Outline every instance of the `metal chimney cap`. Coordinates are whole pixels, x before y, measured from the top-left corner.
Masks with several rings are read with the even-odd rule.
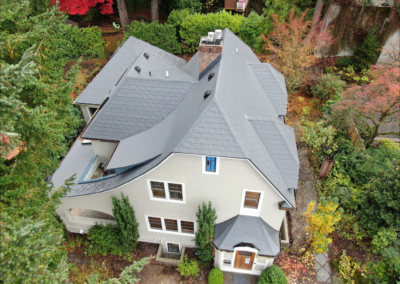
[[[215,39],[221,39],[222,37],[222,30],[218,29],[216,29],[215,32]]]
[[[214,40],[214,34],[215,36],[214,32],[208,32],[208,40],[209,42],[213,42]]]

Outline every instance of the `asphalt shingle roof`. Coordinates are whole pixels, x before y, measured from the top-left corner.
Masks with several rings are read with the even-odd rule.
[[[248,159],[277,190],[290,207],[295,208],[294,192],[290,188],[297,188],[299,166],[296,145],[293,130],[282,124],[279,115],[286,113],[287,96],[283,76],[268,64],[261,63],[250,48],[229,30],[225,29],[223,33],[223,53],[210,67],[209,73],[216,73],[209,82],[206,75],[198,79],[199,57],[197,53],[188,64],[183,66],[181,60],[174,61],[175,56],[151,53],[148,60],[143,55],[143,48],[136,48],[139,55],[110,95],[109,99],[92,121],[82,137],[120,141],[108,165],[108,169],[121,168],[138,165],[129,170],[109,179],[92,183],[75,185],[68,196],[74,196],[97,193],[117,187],[143,174],[159,164],[173,152],[231,157]],[[65,176],[59,173],[68,163],[64,162],[53,178],[55,184],[60,184]],[[150,76],[145,71],[157,68],[159,75]],[[138,63],[143,70],[139,75],[133,68]],[[166,68],[172,73],[171,78],[163,78]],[[204,93],[209,90],[213,93],[205,100]],[[161,60],[159,66],[153,63],[154,58]],[[138,41],[130,39],[130,43]]]
[[[215,225],[214,244],[219,250],[234,251],[235,247],[242,243],[250,244],[259,250],[259,255],[270,256],[276,256],[280,251],[280,245],[279,232],[275,230],[259,217],[240,215],[238,215],[224,222]]]

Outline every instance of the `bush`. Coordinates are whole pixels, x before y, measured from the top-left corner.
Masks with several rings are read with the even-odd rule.
[[[335,97],[340,98],[341,95],[345,86],[346,86],[346,82],[340,79],[340,77],[336,75],[332,74],[323,74],[319,83],[315,86],[311,88],[311,90],[312,94],[321,99],[328,99],[332,97]]]
[[[350,57],[341,57],[336,61],[336,65],[340,67],[347,67],[351,65],[353,65],[353,59]]]
[[[122,244],[120,237],[120,231],[116,225],[108,224],[105,226],[97,224],[90,228],[87,237],[90,242],[85,246],[85,248],[89,256],[96,254],[107,255],[108,253],[120,256],[122,256],[126,253]]]
[[[400,151],[400,146],[399,144],[388,139],[383,139],[379,141],[380,146],[381,146],[388,149]],[[399,153],[400,155],[400,152]]]
[[[157,22],[153,22],[148,24],[144,22],[139,22],[135,21],[126,27],[127,29],[124,33],[125,35],[123,41],[128,40],[129,36],[133,36],[168,52],[176,54],[181,53],[181,47],[178,41],[176,34],[176,29],[174,26],[167,24],[162,25]]]
[[[223,284],[224,280],[224,276],[222,271],[218,268],[213,268],[210,272],[208,278],[208,283],[211,284]]]
[[[381,46],[377,40],[377,37],[375,33],[369,33],[361,45],[356,47],[354,50],[354,60],[353,60],[355,71],[369,70],[370,66],[376,63],[379,56],[379,51]]]
[[[181,42],[182,39],[180,35],[180,31],[182,23],[189,15],[190,17],[190,13],[189,9],[186,9],[182,10],[173,10],[169,15],[166,24],[168,24],[174,26],[176,30],[176,35],[179,42]]]
[[[62,40],[63,42],[62,48],[59,49],[60,57],[77,58],[81,56],[86,57],[92,57],[101,58],[105,57],[104,44],[102,37],[102,33],[100,28],[96,27],[81,28],[77,27],[73,27],[70,25],[66,25],[66,28],[64,36]]]
[[[289,282],[288,281],[283,271],[280,267],[273,265],[264,270],[259,277],[257,284],[286,284]]]
[[[211,243],[212,239],[214,235],[214,228],[215,222],[217,218],[215,209],[212,208],[211,202],[210,201],[207,207],[203,201],[202,207],[198,206],[198,211],[196,214],[198,225],[198,230],[195,234],[195,243],[199,256],[200,261],[204,264],[207,264],[212,261],[213,255],[213,247]]]
[[[376,253],[380,253],[390,246],[396,241],[397,237],[397,233],[395,229],[393,228],[380,228],[378,232],[373,238],[372,242],[371,243],[373,252]]]
[[[180,262],[177,269],[181,274],[182,276],[190,278],[194,278],[198,276],[199,274],[199,267],[197,261],[193,259],[189,260],[187,255],[185,255],[183,260],[181,261]]]
[[[246,44],[252,48],[257,52],[261,52],[263,48],[264,41],[261,35],[264,34],[268,34],[272,28],[272,23],[268,18],[259,15],[253,11],[243,22],[240,28],[239,34],[238,35]]]
[[[364,275],[360,267],[351,257],[347,256],[345,250],[343,254],[340,258],[339,267],[339,272],[344,281],[344,283],[363,283],[363,277]]]
[[[398,244],[397,246],[386,249],[385,250],[382,255],[382,259],[376,263],[370,262],[369,264],[367,278],[370,281],[367,283],[397,283],[400,278],[400,248]]]
[[[179,10],[187,9],[191,11],[190,12],[191,14],[200,13],[202,9],[202,4],[200,0],[178,0],[176,5]]]
[[[180,32],[181,37],[184,41],[184,45],[183,52],[195,52],[198,48],[201,36],[205,36],[211,31],[215,31],[216,29],[220,29],[229,28],[232,32],[237,33],[240,31],[241,26],[245,19],[243,16],[237,15],[233,15],[225,11],[222,11],[217,13],[201,14],[195,14],[185,18],[182,24]]]

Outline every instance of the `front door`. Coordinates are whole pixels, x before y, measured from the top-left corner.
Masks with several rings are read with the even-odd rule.
[[[255,253],[250,252],[246,251],[236,251],[235,261],[234,268],[237,269],[248,270],[252,270],[254,260],[255,256]]]

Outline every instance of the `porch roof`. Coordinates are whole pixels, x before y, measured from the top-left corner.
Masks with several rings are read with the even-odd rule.
[[[242,246],[241,244],[251,245],[253,247],[259,250],[259,255],[270,256],[276,256],[280,251],[280,243],[279,232],[274,229],[259,217],[240,215],[238,215],[224,222],[215,225],[214,245],[220,250],[233,251],[235,247]]]

